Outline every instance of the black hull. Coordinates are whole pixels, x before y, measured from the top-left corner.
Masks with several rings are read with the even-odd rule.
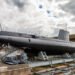
[[[3,31],[3,35],[1,32],[0,35],[0,42],[3,43],[9,43],[15,46],[22,47],[28,47],[33,49],[27,51],[32,52],[36,53],[35,54],[39,52],[40,51],[45,51],[49,54],[61,54],[66,52],[70,52],[69,53],[75,52],[75,43],[73,42],[67,41],[56,39],[42,38],[34,38],[31,36],[23,34],[15,33],[15,34],[10,32],[8,33],[9,32],[4,33]]]

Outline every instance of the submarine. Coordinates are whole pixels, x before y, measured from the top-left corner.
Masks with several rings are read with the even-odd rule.
[[[26,34],[22,33],[11,32],[5,31],[1,31],[0,34],[0,43],[4,44],[3,43],[9,44],[8,43],[14,46],[19,47],[26,47],[26,51],[29,52],[36,54],[41,51],[46,51],[48,55],[49,54],[60,54],[67,53],[65,52],[71,53],[75,52],[75,42],[70,41],[69,38],[69,32],[65,30],[59,30],[59,34],[57,38],[52,38],[39,36]]]

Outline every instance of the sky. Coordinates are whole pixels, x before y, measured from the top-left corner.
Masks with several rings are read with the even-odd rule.
[[[59,31],[57,30],[62,29],[67,30],[71,33],[69,34],[75,34],[75,0],[0,0],[0,26],[2,30],[7,31],[19,32],[24,33],[38,35],[42,36],[46,36],[50,37],[53,36],[57,36]]]

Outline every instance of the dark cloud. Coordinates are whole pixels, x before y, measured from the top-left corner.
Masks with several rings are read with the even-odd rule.
[[[26,0],[6,0],[7,3],[11,5],[13,5],[19,8],[19,9],[23,9],[26,3]]]
[[[60,5],[63,10],[67,12],[69,12],[74,15],[75,15],[75,0],[70,0],[66,5],[62,6]]]

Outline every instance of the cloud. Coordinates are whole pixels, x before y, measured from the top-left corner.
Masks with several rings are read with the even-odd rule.
[[[62,9],[67,12],[72,13],[70,14],[75,15],[75,0],[70,0],[68,3],[63,6],[61,6]]]
[[[75,22],[75,18],[72,18],[71,21],[74,22]]]
[[[7,3],[11,5],[13,5],[19,8],[19,9],[23,9],[26,3],[26,0],[6,0]]]
[[[53,31],[52,27],[63,28],[63,29],[66,28],[64,24],[72,25],[75,24],[75,23],[73,23],[75,19],[75,17],[73,17],[72,16],[73,15],[74,16],[75,11],[74,8],[72,8],[75,6],[72,2],[73,1],[74,4],[75,1],[74,0],[4,0],[0,0],[0,23],[2,24],[3,30],[13,31],[18,32],[25,32],[23,33],[33,34],[45,36],[52,36],[57,35],[55,34],[59,32],[54,29]],[[43,5],[43,8],[39,9],[39,5]],[[71,15],[69,13],[73,14]],[[53,1],[51,2],[48,1]],[[71,6],[73,5],[73,7]]]

